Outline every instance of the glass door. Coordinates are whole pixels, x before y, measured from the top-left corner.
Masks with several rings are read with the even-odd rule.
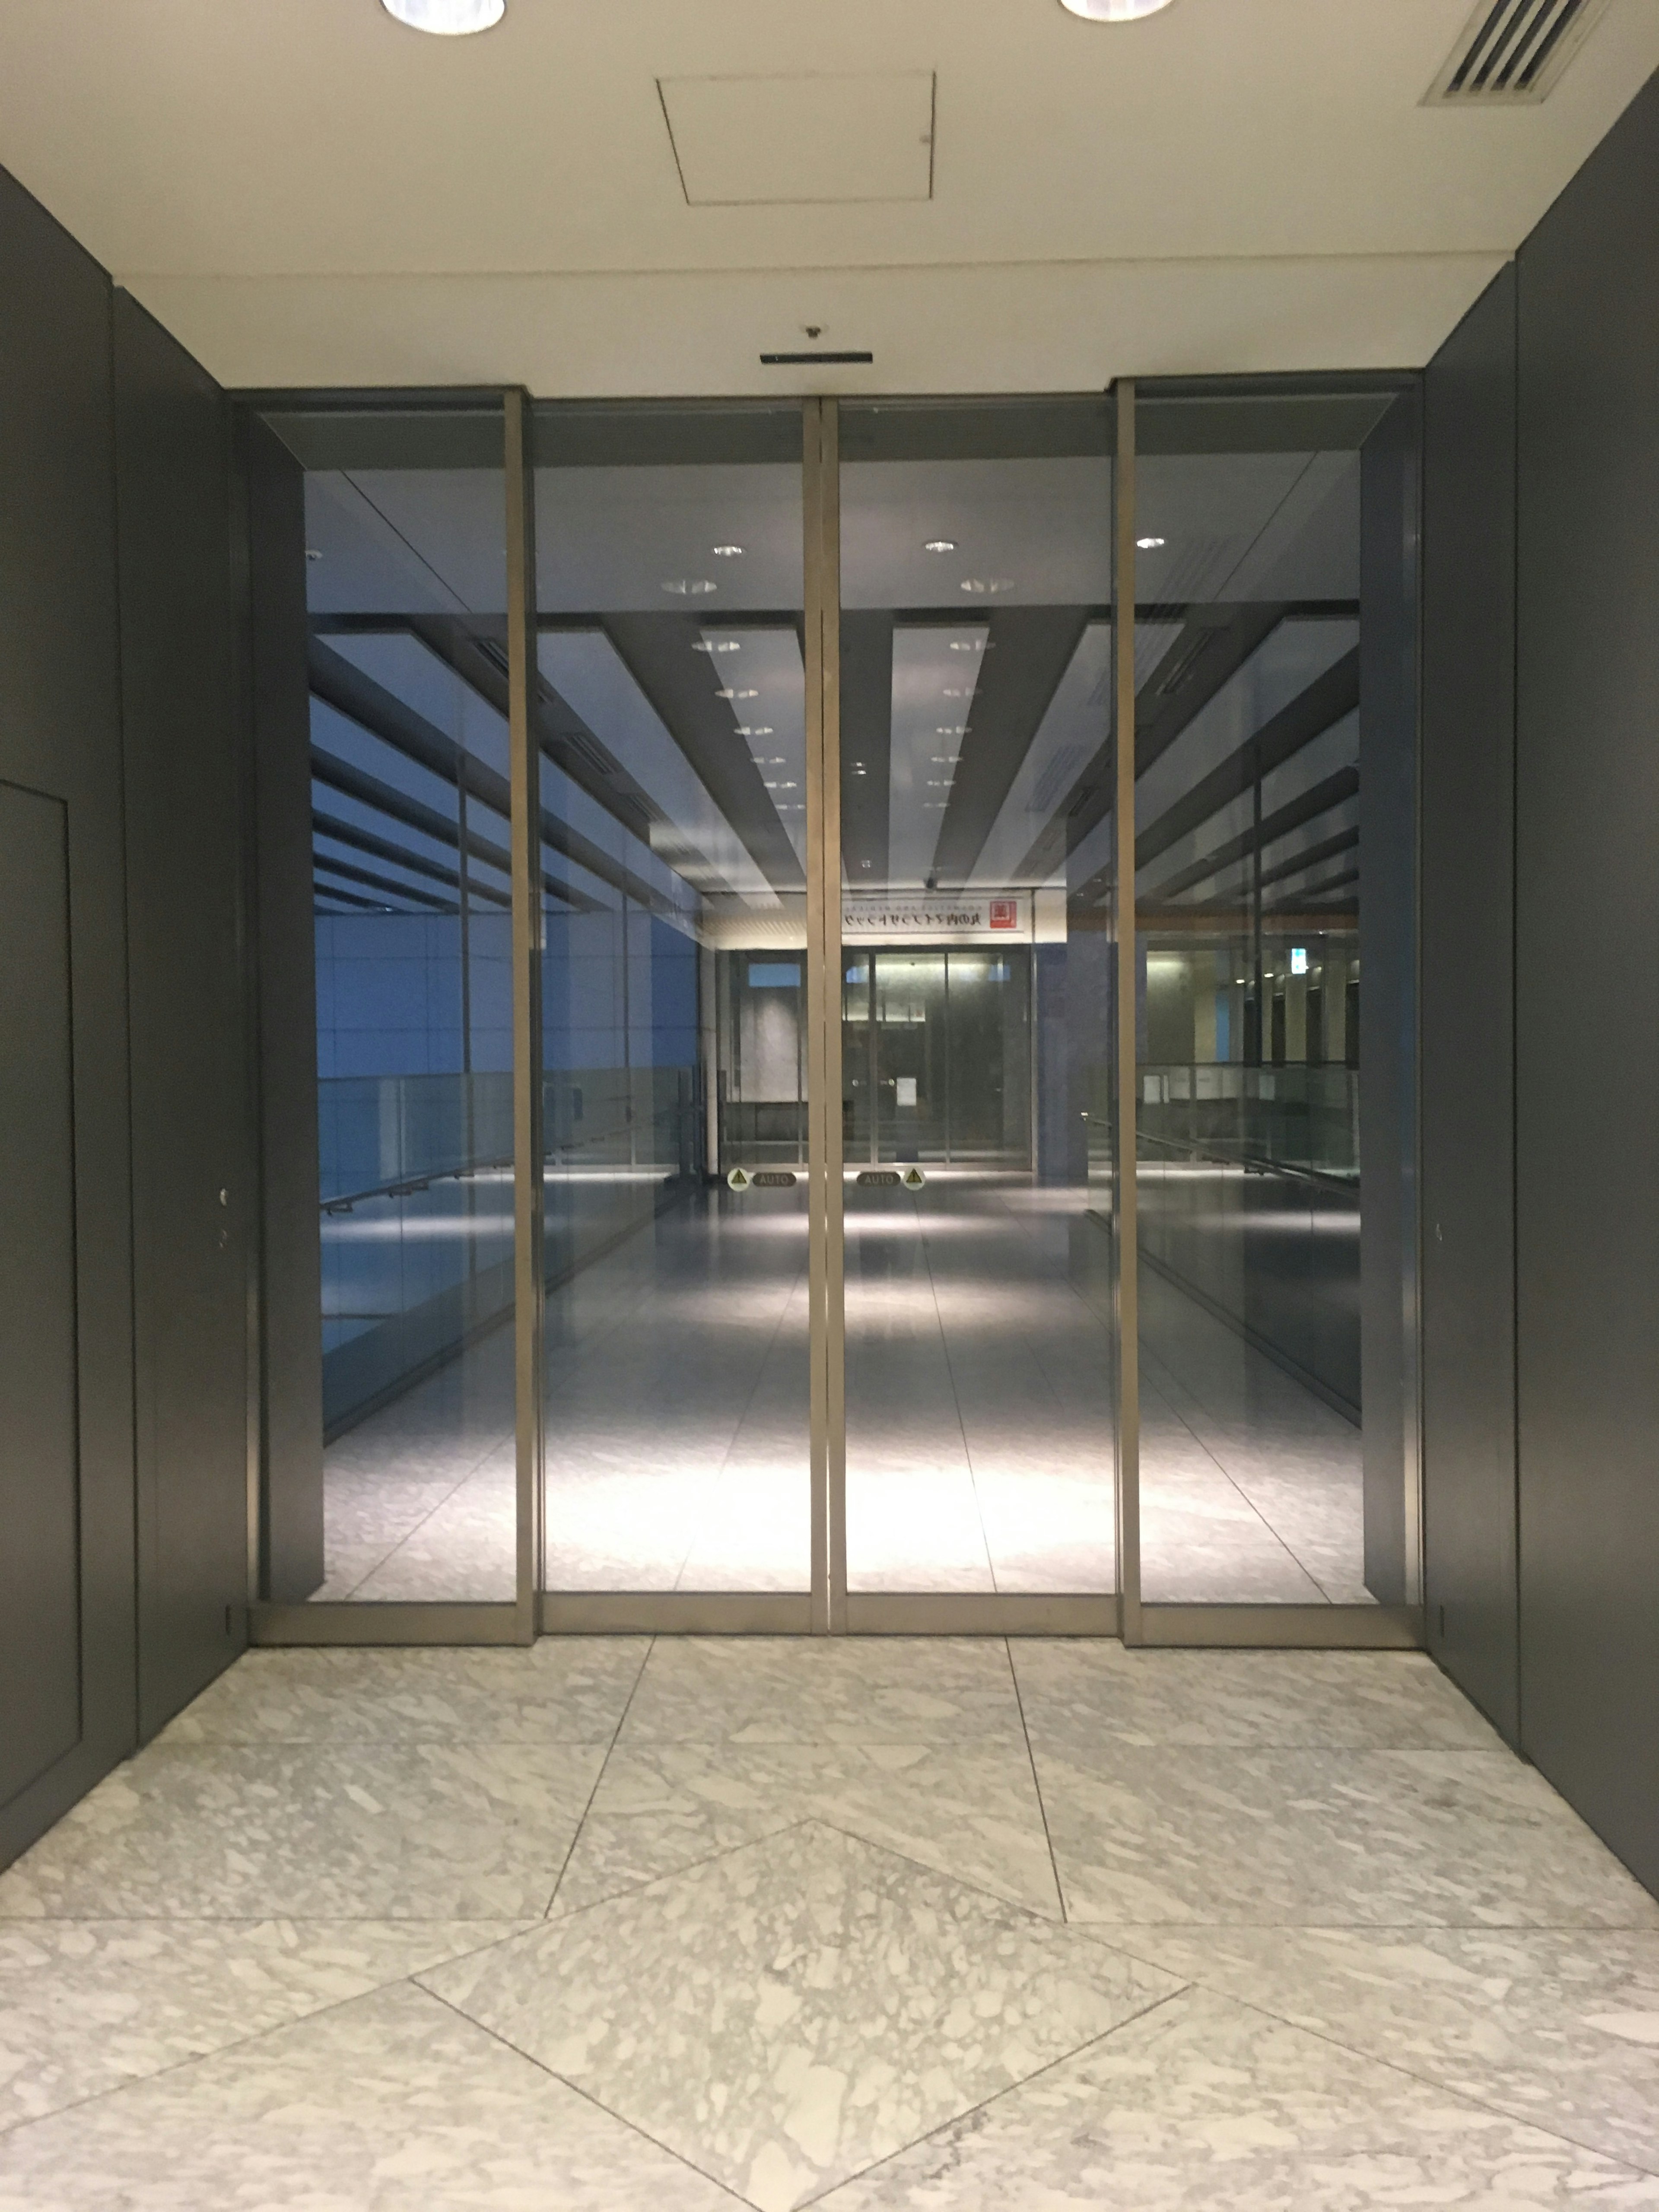
[[[1109,1125],[1113,943],[1109,906],[1073,911],[1069,885],[1096,870],[1097,850],[1068,850],[1063,804],[1079,777],[1103,773],[1110,754],[1112,464],[1107,401],[841,407],[840,769],[847,1618],[850,1628],[1115,1628],[1115,1367]]]

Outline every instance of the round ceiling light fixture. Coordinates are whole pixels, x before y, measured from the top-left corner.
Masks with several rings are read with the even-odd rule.
[[[1136,541],[1137,548],[1142,550],[1149,550],[1163,548],[1167,541],[1161,536],[1150,535],[1139,537]]]
[[[460,36],[486,31],[500,22],[505,14],[506,0],[381,0],[387,12],[396,20],[411,28],[439,35]]]
[[[1171,0],[1061,0],[1062,6],[1074,15],[1090,21],[1115,22],[1134,21],[1159,11],[1171,3]]]
[[[923,550],[932,554],[946,554],[957,550],[955,542],[943,538],[926,542]]]

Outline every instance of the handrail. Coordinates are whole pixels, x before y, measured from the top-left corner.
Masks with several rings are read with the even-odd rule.
[[[1142,1145],[1161,1146],[1170,1151],[1182,1150],[1190,1158],[1230,1166],[1242,1166],[1248,1172],[1280,1175],[1352,1194],[1360,1176],[1358,1166],[1350,1176],[1278,1159],[1257,1152],[1222,1152],[1208,1149],[1195,1140],[1170,1137],[1143,1130],[1137,1121],[1137,1142]]]

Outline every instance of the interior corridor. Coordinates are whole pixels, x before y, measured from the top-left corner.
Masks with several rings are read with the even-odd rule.
[[[1659,2206],[1659,1908],[1533,1769],[1516,1759],[1426,1658],[1415,1655],[1128,1652],[1110,1641],[544,1639],[531,1650],[301,1650],[250,1653],[0,1877],[0,2199],[8,2212],[199,2212],[202,2206],[689,2212],[822,2204],[838,2212],[1321,2208]]]
[[[1109,1592],[1115,1585],[1109,1238],[1088,1186],[1043,1186],[1012,1172],[931,1168],[922,1190],[847,1188],[848,1586],[879,1591]],[[566,1590],[803,1590],[808,1583],[806,1232],[801,1188],[697,1193],[681,1200],[549,1293],[546,1587]],[[1163,1276],[1142,1271],[1143,1588],[1170,1601],[1364,1603],[1359,1431]],[[511,1335],[505,1327],[337,1440],[327,1452],[327,1579],[318,1598],[501,1600],[513,1595],[514,1494]],[[568,1197],[549,1177],[550,1220]]]

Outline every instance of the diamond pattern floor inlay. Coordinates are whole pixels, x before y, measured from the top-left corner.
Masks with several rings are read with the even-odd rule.
[[[0,2212],[1383,2212],[1424,2204],[1500,2212],[1582,2205],[1659,2209],[1659,1906],[1419,1655],[1126,1652],[1115,1644],[963,1639],[656,1641],[618,1638],[488,1652],[324,1651],[251,1654],[0,1877]]]

